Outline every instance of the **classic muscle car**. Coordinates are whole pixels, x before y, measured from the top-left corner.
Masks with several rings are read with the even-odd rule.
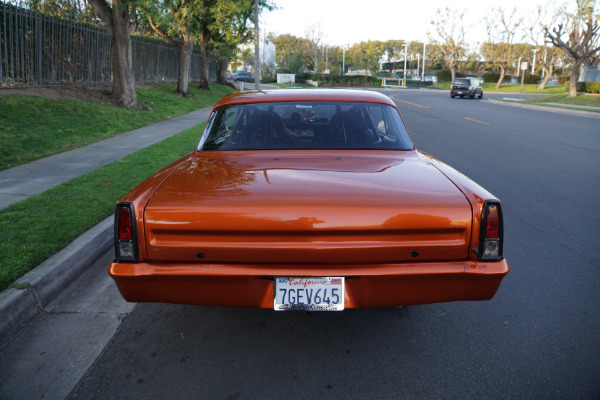
[[[501,201],[471,180],[435,158],[416,150],[394,103],[385,95],[368,91],[293,89],[289,90],[243,92],[225,96],[214,107],[196,149],[147,179],[117,203],[115,215],[115,259],[108,270],[126,300],[134,302],[161,302],[206,305],[269,308],[277,310],[341,310],[345,308],[383,307],[463,300],[491,300],[509,269],[503,254],[503,223]]]

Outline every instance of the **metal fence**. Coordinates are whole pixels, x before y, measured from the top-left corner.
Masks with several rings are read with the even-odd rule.
[[[39,0],[6,1],[0,0],[0,87],[15,87],[44,86],[68,84],[93,85],[108,85],[112,83],[112,48],[110,35],[84,0],[64,0],[71,8],[62,6],[60,10],[52,10],[54,15],[50,15],[39,8]],[[180,50],[163,40],[132,36],[134,74],[136,82],[169,82],[176,81],[178,76]],[[190,80],[200,81],[200,54],[196,49],[193,54]],[[211,78],[215,76],[214,70],[211,70]]]

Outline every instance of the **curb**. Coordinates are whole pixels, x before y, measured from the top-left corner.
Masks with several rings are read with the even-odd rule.
[[[488,99],[485,101],[498,104],[515,107],[535,110],[573,115],[594,118],[600,118],[600,113],[578,110],[557,107],[543,106],[528,104],[517,103],[492,99]]]
[[[68,285],[97,259],[111,248],[113,244],[113,230],[114,216],[111,215],[73,241],[59,252],[52,256],[17,280],[15,284],[30,284],[26,290],[10,288],[0,292],[0,342],[0,348],[4,346],[12,336],[20,330],[39,313],[44,312],[44,308],[62,292]]]

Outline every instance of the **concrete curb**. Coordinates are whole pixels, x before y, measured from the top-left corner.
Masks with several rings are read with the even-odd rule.
[[[545,106],[539,106],[530,104],[526,104],[504,101],[493,99],[489,99],[485,100],[492,103],[521,108],[550,112],[587,117],[596,118],[600,118],[600,113],[579,110],[575,110],[564,108]]]
[[[0,344],[0,348],[6,344],[11,337],[21,329],[39,313],[79,275],[113,245],[113,226],[114,216],[110,216],[77,238],[63,249],[17,280],[16,284],[29,284],[29,288],[21,290],[13,288],[7,289],[0,293]]]

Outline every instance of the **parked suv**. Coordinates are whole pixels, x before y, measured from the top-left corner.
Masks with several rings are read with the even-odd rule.
[[[479,79],[473,78],[456,78],[452,83],[450,93],[451,99],[458,95],[462,98],[465,96],[470,96],[470,98],[474,98],[476,95],[480,100],[483,96],[483,91]]]

